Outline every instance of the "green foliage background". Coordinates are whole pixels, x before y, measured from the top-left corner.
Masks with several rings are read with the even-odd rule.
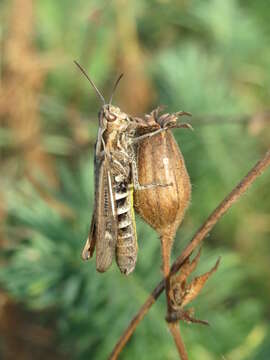
[[[1,184],[7,216],[1,228],[6,240],[1,252],[0,284],[7,294],[26,309],[37,313],[41,325],[49,324],[55,331],[55,348],[72,359],[106,359],[123,330],[161,277],[161,263],[159,241],[156,234],[138,218],[139,259],[135,272],[127,278],[121,275],[115,265],[105,274],[95,273],[95,261],[83,263],[79,255],[88,231],[93,202],[93,146],[97,131],[97,113],[99,104],[92,90],[72,64],[73,59],[78,59],[88,70],[97,85],[107,98],[116,75],[122,71],[123,58],[133,57],[132,46],[139,49],[140,57],[135,61],[143,77],[130,79],[127,71],[115,99],[124,111],[130,111],[125,106],[126,102],[136,104],[136,98],[132,98],[132,89],[148,83],[153,94],[146,94],[146,106],[137,110],[137,115],[165,103],[170,112],[182,109],[192,112],[194,132],[182,130],[174,132],[184,155],[193,186],[192,202],[175,242],[174,257],[178,254],[208,215],[247,172],[269,145],[269,116],[257,131],[255,115],[269,109],[270,53],[269,43],[270,29],[269,1],[213,0],[156,0],[129,2],[123,0],[101,1],[40,0],[35,2],[35,47],[41,59],[50,58],[53,64],[49,68],[44,85],[39,95],[42,132],[42,147],[53,159],[59,184],[58,188],[52,188],[43,174],[37,172],[36,176],[52,198],[64,204],[69,210],[69,215],[65,216],[43,198],[34,186],[20,173],[21,158],[13,155],[12,136],[8,127],[0,127],[1,165]],[[198,273],[206,272],[221,254],[222,262],[218,272],[212,277],[202,294],[193,304],[197,317],[209,320],[211,326],[207,328],[196,325],[182,325],[182,332],[191,359],[209,360],[213,359],[254,360],[270,359],[270,334],[269,313],[270,291],[269,245],[270,217],[269,170],[216,227],[206,239]],[[177,353],[164,322],[165,303],[162,297],[143,321],[122,354],[120,359],[178,359]],[[8,35],[10,2],[2,1],[0,5],[3,10],[1,32],[3,40]],[[136,38],[132,37],[125,44],[121,43],[121,31],[125,33],[125,19],[135,24]],[[74,124],[70,122],[71,110],[75,114],[81,135],[80,142],[74,134]],[[121,86],[129,88],[131,93],[121,90]]]

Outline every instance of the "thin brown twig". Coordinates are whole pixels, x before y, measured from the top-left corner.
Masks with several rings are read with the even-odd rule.
[[[188,356],[184,343],[182,339],[178,322],[168,322],[168,326],[173,337],[178,351],[179,355],[182,360],[188,360]]]
[[[270,148],[266,153],[240,182],[212,213],[195,234],[180,256],[175,261],[171,268],[171,274],[176,273],[180,268],[185,260],[202,241],[218,221],[247,190],[251,185],[266,169],[270,164]],[[127,342],[134,332],[137,326],[147,313],[156,300],[165,289],[165,279],[162,279],[152,292],[151,294],[131,321],[129,325],[121,336],[114,348],[109,358],[111,360],[116,360]]]
[[[170,275],[170,263],[171,245],[170,247],[167,245],[172,243],[172,242],[171,235],[169,238],[168,235],[162,235],[161,238],[161,249],[162,259],[163,265],[162,263],[163,272],[163,276],[166,281],[165,287],[166,291],[167,304],[167,308],[168,314],[170,311],[170,300],[169,296],[170,282],[169,273]],[[172,236],[173,237],[176,235],[174,234]]]

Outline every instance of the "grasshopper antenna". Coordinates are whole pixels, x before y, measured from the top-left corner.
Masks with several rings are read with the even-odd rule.
[[[110,106],[113,98],[113,96],[118,85],[120,81],[124,74],[122,73],[117,79],[114,85],[111,95],[109,103]]]
[[[83,68],[78,62],[74,60],[75,65],[76,65],[88,80],[92,86],[95,90],[97,94],[105,106],[106,103],[104,98],[94,83],[87,74],[85,70]]]

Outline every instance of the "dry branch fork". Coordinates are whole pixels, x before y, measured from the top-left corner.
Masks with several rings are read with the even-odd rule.
[[[224,199],[210,215],[198,230],[184,250],[173,264],[170,270],[170,275],[176,274],[195,249],[204,239],[220,219],[232,206],[247,190],[253,183],[270,165],[270,148],[264,155],[238,184]],[[151,294],[134,317],[116,344],[109,358],[111,360],[117,359],[127,342],[134,332],[136,328],[160,295],[164,291],[167,278],[163,278],[154,289]],[[178,349],[182,349],[182,358],[183,360],[187,359],[187,354],[184,348],[184,345],[179,332],[175,332],[177,324],[173,323],[170,329],[177,343]]]

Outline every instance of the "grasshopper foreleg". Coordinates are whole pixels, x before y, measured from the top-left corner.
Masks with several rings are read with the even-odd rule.
[[[168,130],[170,128],[166,127],[164,128],[162,128],[149,133],[147,133],[143,135],[136,137],[133,139],[133,143],[135,143],[135,144],[147,138],[149,138],[163,132]]]

